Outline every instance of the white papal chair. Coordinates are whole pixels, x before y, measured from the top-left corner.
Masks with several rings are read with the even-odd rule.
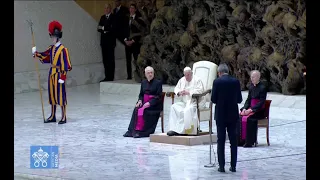
[[[212,129],[212,120],[213,122],[212,114],[212,110],[211,93],[213,81],[216,79],[217,75],[217,70],[218,66],[214,63],[209,61],[200,61],[193,64],[192,72],[193,70],[193,75],[201,79],[204,86],[205,92],[201,94],[193,94],[193,99],[194,97],[197,101],[197,109],[199,121],[197,131],[198,129],[198,135],[202,135],[210,133],[208,132],[201,131],[200,126],[200,122],[207,121],[209,121],[209,129]],[[204,96],[205,96],[206,107],[199,107],[199,99]],[[174,103],[174,99],[175,95],[174,92],[166,92],[167,96],[172,98],[172,104]]]

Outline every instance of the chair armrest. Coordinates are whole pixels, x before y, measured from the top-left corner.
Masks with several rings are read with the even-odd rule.
[[[171,97],[172,103],[173,105],[174,103],[175,93],[173,92],[167,92],[166,95],[167,97]]]
[[[166,96],[169,97],[173,97],[174,99],[175,93],[173,92],[166,92]]]
[[[209,93],[211,93],[211,89],[209,89],[200,94],[194,94],[193,93],[192,98],[197,98],[202,97],[208,94]]]

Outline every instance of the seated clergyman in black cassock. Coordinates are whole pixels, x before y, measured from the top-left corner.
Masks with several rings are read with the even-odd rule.
[[[141,82],[141,87],[138,99],[138,101],[135,106],[129,126],[127,132],[122,136],[127,137],[135,137],[133,138],[148,137],[154,133],[157,125],[160,114],[163,108],[162,95],[162,83],[160,80],[154,79],[154,69],[149,66],[145,68],[145,75],[147,79]]]
[[[255,70],[251,72],[250,76],[252,84],[250,85],[247,99],[244,105],[240,110],[239,136],[239,146],[250,147],[252,147],[255,142],[256,142],[257,134],[257,128],[258,120],[264,119],[265,107],[265,103],[267,95],[266,87],[260,82],[260,77],[261,75],[259,71]]]

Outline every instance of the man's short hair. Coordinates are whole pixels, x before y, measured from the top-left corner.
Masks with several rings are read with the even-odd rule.
[[[191,68],[187,66],[187,67],[184,68],[183,72],[186,72],[190,71],[191,73],[192,69]]]
[[[112,10],[112,7],[110,3],[106,3],[108,4],[105,4],[105,8],[111,8]]]
[[[136,4],[130,4],[130,8],[132,5],[136,10],[137,8]]]
[[[252,70],[250,73],[250,77],[253,73],[256,73],[260,79],[261,75],[260,71],[256,70]]]
[[[228,64],[223,63],[219,65],[217,69],[218,72],[221,73],[227,73],[228,74],[229,73],[229,69],[227,65]]]
[[[148,65],[145,69],[145,72],[149,70],[153,72],[154,72],[154,71],[153,67],[149,66]]]

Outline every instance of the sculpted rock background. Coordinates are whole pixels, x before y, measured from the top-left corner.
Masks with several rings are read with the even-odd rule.
[[[305,67],[306,61],[306,9],[304,0],[282,0],[276,1],[260,0],[258,1],[246,0],[165,0],[165,5],[156,12],[156,16],[147,29],[150,33],[145,36],[140,55],[137,63],[139,71],[135,75],[136,81],[140,81],[144,74],[143,70],[145,66],[150,65],[156,69],[156,76],[164,80],[164,83],[174,86],[183,75],[183,68],[188,65],[192,67],[193,63],[198,61],[205,60],[211,61],[217,64],[224,62],[228,64],[231,70],[231,74],[237,77],[241,82],[242,90],[246,90],[250,82],[249,72],[255,69],[260,70],[262,74],[262,81],[266,84],[270,91],[286,94],[300,94],[305,92],[306,86],[304,80],[302,71]]]

